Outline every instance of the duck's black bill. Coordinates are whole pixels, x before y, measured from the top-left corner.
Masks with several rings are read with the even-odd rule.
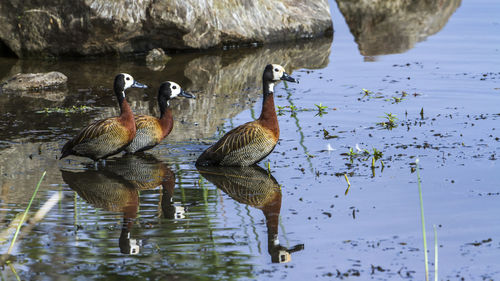
[[[194,99],[196,98],[195,95],[192,94],[183,90],[182,89],[179,95],[180,96],[188,98],[192,98]]]
[[[300,82],[296,79],[292,77],[285,72],[284,72],[281,78],[279,79],[291,82],[299,83]]]
[[[148,88],[148,86],[144,84],[140,83],[136,81],[134,81],[133,85],[130,87],[139,88]]]

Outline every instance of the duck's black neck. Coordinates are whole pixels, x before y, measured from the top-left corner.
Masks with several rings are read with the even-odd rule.
[[[164,117],[165,113],[169,107],[169,100],[160,98],[158,100],[160,112],[160,119]]]
[[[118,102],[119,106],[121,110],[121,113],[123,113],[123,104],[125,100],[125,95],[123,90],[119,90],[119,92],[115,92]]]
[[[117,98],[120,107],[122,110],[122,105],[125,98],[125,92],[123,79],[118,79],[118,75],[116,79],[115,77],[114,88],[114,92]]]

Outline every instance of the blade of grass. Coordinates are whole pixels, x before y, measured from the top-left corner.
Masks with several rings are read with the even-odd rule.
[[[436,225],[434,225],[434,238],[435,262],[434,261],[435,267],[435,273],[434,277],[435,281],[438,281],[438,249],[437,234]]]
[[[345,196],[347,196],[348,193],[351,185],[347,176],[347,174],[344,174],[345,179],[348,185],[348,186],[345,192]]]
[[[422,191],[421,184],[421,180],[419,172],[419,159],[417,158],[415,162],[416,162],[416,168],[418,183],[419,195],[420,203],[421,215],[422,231],[424,247],[424,251],[425,269],[425,273],[426,281],[429,281],[428,259],[427,247],[426,236],[425,221],[423,204]]]
[[[7,255],[10,255],[12,251],[16,240],[22,225],[24,222],[27,216],[29,210],[33,201],[36,196],[37,192],[46,173],[46,171],[44,171],[37,185],[35,190],[27,207],[19,223],[16,231],[13,238],[10,246],[7,252]]]
[[[9,266],[11,270],[14,274],[16,278],[16,280],[21,281],[21,280],[16,271],[12,263],[8,263]]]
[[[7,242],[9,237],[14,233],[22,217],[23,213],[17,213],[15,217],[11,222],[8,227],[3,230],[0,234],[0,245],[5,243]]]

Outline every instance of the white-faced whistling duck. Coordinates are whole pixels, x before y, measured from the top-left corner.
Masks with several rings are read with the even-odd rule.
[[[287,74],[282,66],[275,64],[270,64],[265,67],[263,75],[263,102],[261,114],[257,120],[243,124],[233,129],[226,134],[216,143],[203,152],[197,160],[195,165],[208,166],[218,165],[223,166],[250,166],[260,161],[272,152],[279,138],[279,128],[273,95],[275,83],[281,80],[298,83],[299,82]]]
[[[189,98],[195,98],[195,96],[190,93],[184,91],[177,83],[168,81],[161,84],[158,95],[158,101],[160,112],[160,119],[152,116],[142,115],[135,116],[136,130],[136,136],[132,142],[125,150],[129,153],[133,153],[148,150],[159,144],[171,131],[173,127],[173,122],[172,111],[169,107],[169,100],[179,96]]]
[[[100,120],[82,129],[79,134],[63,146],[61,159],[70,155],[82,156],[90,158],[95,161],[111,156],[120,152],[131,143],[135,136],[136,130],[133,113],[128,103],[125,98],[125,90],[132,87],[139,88],[147,88],[147,86],[135,81],[131,75],[124,73],[116,75],[114,82],[114,92],[118,100],[121,112],[120,116]]]

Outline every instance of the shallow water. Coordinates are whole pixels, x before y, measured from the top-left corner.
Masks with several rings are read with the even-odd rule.
[[[0,95],[0,226],[0,252],[6,252],[12,235],[3,235],[13,219],[25,208],[43,171],[48,171],[29,214],[33,214],[56,192],[63,197],[39,224],[16,244],[14,268],[22,280],[151,279],[195,280],[342,279],[424,279],[424,258],[415,160],[419,158],[430,259],[434,260],[433,224],[438,234],[440,279],[455,280],[500,279],[498,259],[500,225],[498,221],[500,130],[500,32],[499,7],[492,1],[450,1],[441,18],[420,33],[389,37],[381,43],[347,25],[352,16],[331,2],[335,31],[334,38],[255,48],[174,55],[162,71],[151,70],[140,59],[108,60],[20,61],[1,58],[0,75],[2,80],[18,72],[62,71],[69,77],[68,88],[36,97]],[[198,96],[196,100],[179,99],[173,102],[176,122],[172,134],[146,156],[117,156],[106,161],[106,166],[93,167],[88,159],[74,157],[61,161],[56,158],[62,145],[90,121],[117,114],[116,102],[110,90],[114,74],[125,71],[152,88],[130,90],[127,98],[137,113],[158,114],[155,95],[160,81],[173,80]],[[260,77],[264,64],[271,62],[281,63],[301,84],[277,84],[276,95],[281,133],[280,142],[272,154],[260,163],[261,168],[198,171],[193,164],[200,152],[229,129],[259,116],[261,103]],[[92,110],[80,113],[36,113],[47,108],[66,107],[88,105]],[[372,165],[372,156],[348,154],[350,148],[382,151],[383,156]],[[379,125],[388,112],[398,117],[392,129]],[[5,265],[0,274],[5,281],[16,278],[11,268]],[[320,103],[328,107],[323,114],[316,108]]]

